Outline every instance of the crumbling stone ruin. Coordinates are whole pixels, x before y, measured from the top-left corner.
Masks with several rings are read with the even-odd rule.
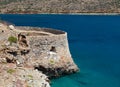
[[[69,49],[67,37],[67,33],[63,31],[51,29],[44,28],[30,27],[15,27],[11,25],[7,26],[9,25],[0,24],[0,46],[0,65],[7,64],[13,64],[18,68],[22,67],[23,68],[27,68],[36,69],[45,74],[50,78],[58,77],[62,75],[71,74],[69,73],[74,73],[79,70],[78,69],[71,56]],[[31,87],[35,87],[37,86],[33,86]],[[42,87],[44,87],[43,85]]]

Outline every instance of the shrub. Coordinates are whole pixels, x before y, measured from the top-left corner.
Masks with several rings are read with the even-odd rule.
[[[50,64],[54,64],[54,60],[52,58],[50,61]]]
[[[28,75],[28,76],[31,80],[33,77],[32,75]]]
[[[11,74],[15,72],[15,70],[11,69],[7,70],[8,71],[6,72]]]
[[[11,43],[9,44],[16,43],[17,43],[17,38],[13,36],[10,36],[8,39],[8,41]]]
[[[32,86],[27,85],[27,87],[31,87]]]

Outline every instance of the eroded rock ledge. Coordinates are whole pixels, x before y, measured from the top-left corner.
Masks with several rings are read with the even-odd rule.
[[[33,71],[36,70],[36,69],[45,74],[50,78],[58,77],[64,75],[77,72],[78,70],[78,68],[74,62],[69,51],[68,43],[67,38],[67,33],[63,31],[50,29],[46,29],[31,27],[14,27],[13,25],[9,25],[3,24],[0,23],[0,63],[1,65],[13,64],[16,66],[16,71],[21,73],[21,75],[23,75],[22,71],[26,72],[25,74],[26,76],[27,72],[34,72],[37,74],[39,72],[37,71]],[[35,85],[32,84],[31,87],[44,87],[49,87],[48,82],[44,83],[41,84],[46,84],[46,85],[42,86],[38,85],[39,86]],[[20,77],[21,77],[18,73],[16,74]],[[34,74],[31,75],[35,76],[36,79],[36,75]],[[38,80],[36,81],[39,81],[39,77]],[[22,70],[20,68],[21,66]],[[47,77],[43,78],[46,79],[46,78]],[[44,82],[47,80],[43,81]],[[24,81],[26,81],[25,79]],[[7,87],[6,85],[5,87]],[[13,85],[12,87],[14,87]],[[22,87],[21,85],[20,87]],[[25,87],[24,85],[23,87]],[[3,70],[4,72],[4,69]],[[32,71],[31,70],[32,68]]]
[[[33,68],[18,67],[14,64],[10,63],[8,64],[0,64],[0,87],[50,87],[48,78],[47,77],[47,76],[37,70],[31,69]]]

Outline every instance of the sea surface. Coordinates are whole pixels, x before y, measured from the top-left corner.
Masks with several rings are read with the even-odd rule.
[[[68,32],[69,45],[72,56],[77,65],[79,66],[80,70],[78,73],[66,76],[56,79],[52,80],[52,82],[51,86],[54,87],[120,87],[120,16],[111,16],[87,15],[59,15],[51,14],[53,15],[47,14],[38,14],[30,15],[32,14],[24,15],[15,15],[17,14],[11,15],[5,14],[1,14],[0,17],[1,19],[12,23],[18,26],[27,26],[44,27],[58,29]]]

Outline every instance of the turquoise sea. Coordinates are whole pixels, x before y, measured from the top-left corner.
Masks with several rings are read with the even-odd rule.
[[[66,76],[56,79],[52,80],[52,82],[51,86],[54,87],[120,87],[120,16],[111,16],[105,15],[107,16],[91,15],[60,15],[40,14],[36,14],[30,15],[32,14],[24,15],[19,15],[13,14],[15,15],[7,14],[1,14],[0,17],[1,19],[12,23],[18,26],[30,26],[41,27],[45,27],[63,30],[68,32],[69,45],[71,53],[75,62],[80,68],[80,72],[78,73]]]

